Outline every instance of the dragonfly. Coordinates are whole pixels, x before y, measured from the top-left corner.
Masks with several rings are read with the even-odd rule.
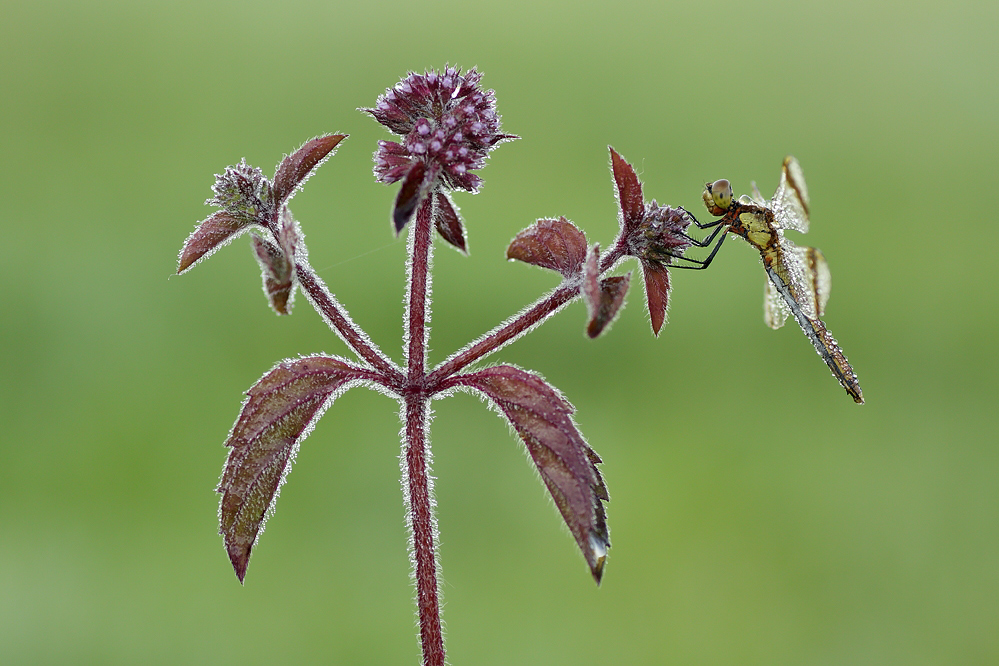
[[[829,297],[831,276],[828,266],[821,252],[815,248],[797,246],[783,235],[784,229],[807,233],[809,225],[809,199],[802,170],[797,160],[789,156],[784,160],[779,187],[769,202],[761,196],[756,184],[752,182],[752,193],[733,200],[733,190],[729,181],[724,179],[706,183],[702,198],[709,212],[721,219],[703,225],[690,215],[691,219],[700,229],[715,227],[715,231],[702,241],[694,241],[700,247],[707,247],[721,231],[718,243],[705,261],[695,261],[698,268],[705,268],[710,263],[729,231],[740,237],[758,250],[767,274],[764,298],[764,317],[766,324],[775,329],[783,326],[789,314],[794,317],[834,376],[856,403],[863,404],[864,400],[857,376],[839,345],[820,318],[823,314]]]

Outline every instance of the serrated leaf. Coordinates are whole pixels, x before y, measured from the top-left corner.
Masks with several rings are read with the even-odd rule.
[[[670,284],[668,269],[658,262],[642,261],[644,283],[651,323],[654,334],[658,336],[666,317]]]
[[[231,448],[217,492],[222,493],[219,510],[220,528],[230,560],[240,581],[244,579],[250,554],[267,518],[273,511],[276,498],[301,442],[311,431],[318,418],[348,382],[359,378],[358,371],[343,361],[333,357],[316,356],[285,361],[266,374],[247,392],[248,397],[226,443]]]
[[[218,211],[203,221],[199,225],[186,241],[179,256],[177,273],[182,274],[203,258],[211,254],[237,236],[254,226],[253,222],[244,217],[233,215],[226,211]]]
[[[507,250],[507,259],[517,260],[559,272],[564,276],[569,277],[579,273],[587,252],[586,239],[584,233],[563,216],[558,219],[541,219],[516,235]]]
[[[346,136],[341,134],[331,134],[312,139],[304,144],[301,148],[284,158],[277,168],[273,182],[273,192],[278,206],[286,202],[314,171],[319,166],[328,158],[336,147]]]
[[[464,254],[468,254],[464,226],[455,206],[446,193],[442,192],[435,192],[433,196],[435,201],[434,212],[434,221],[436,229],[444,240],[457,248]]]
[[[600,582],[607,551],[610,546],[604,504],[609,498],[606,487],[596,466],[602,460],[587,444],[570,417],[573,408],[557,391],[538,376],[511,366],[499,365],[458,378],[460,383],[482,392],[499,408],[523,440],[555,503],[583,553],[595,581]]]
[[[618,198],[622,214],[622,229],[629,230],[642,219],[644,212],[644,203],[641,183],[633,167],[611,147],[610,149],[612,164],[612,169],[617,189]]]

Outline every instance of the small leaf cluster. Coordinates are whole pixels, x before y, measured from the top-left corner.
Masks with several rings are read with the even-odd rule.
[[[301,233],[288,207],[289,201],[318,166],[328,159],[346,135],[332,134],[312,139],[279,163],[273,180],[268,180],[259,168],[248,166],[243,159],[238,165],[227,167],[222,174],[218,174],[212,189],[215,195],[205,202],[221,209],[200,223],[184,244],[179,257],[177,274],[185,272],[244,232],[254,230],[253,251],[261,267],[264,290],[271,306],[278,314],[289,314],[295,286],[295,259]]]

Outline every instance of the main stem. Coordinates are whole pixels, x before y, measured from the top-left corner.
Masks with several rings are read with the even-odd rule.
[[[431,479],[429,471],[428,430],[429,395],[426,384],[426,357],[429,316],[430,266],[432,246],[432,198],[428,197],[418,210],[411,238],[410,276],[407,309],[407,380],[404,392],[406,445],[405,450],[409,515],[411,525],[423,661],[425,666],[444,666],[445,658],[440,617]]]

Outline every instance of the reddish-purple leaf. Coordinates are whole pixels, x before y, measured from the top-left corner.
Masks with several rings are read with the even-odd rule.
[[[254,225],[248,218],[233,215],[225,211],[218,211],[202,222],[186,240],[179,257],[177,273],[182,274],[204,257],[208,256],[225,244]]]
[[[465,254],[468,254],[464,227],[456,208],[448,195],[443,192],[434,192],[434,220],[435,226],[442,238]]]
[[[404,178],[393,209],[392,218],[396,233],[400,233],[412,217],[420,203],[425,199],[429,182],[433,179],[429,176],[427,166],[423,161],[417,160],[411,165]]]
[[[617,188],[618,198],[622,216],[621,223],[623,229],[628,230],[642,219],[644,212],[644,202],[641,184],[635,171],[631,165],[612,148],[610,148],[613,174]]]
[[[263,288],[271,306],[278,314],[285,315],[290,314],[292,302],[297,284],[297,276],[295,266],[295,252],[299,239],[299,228],[286,205],[281,208],[281,226],[278,233],[279,244],[275,244],[268,240],[257,235],[253,235],[253,246],[255,254],[262,271]]]
[[[625,275],[606,278],[600,282],[600,301],[587,326],[587,333],[590,338],[596,338],[613,322],[622,306],[630,284],[631,272]]]
[[[573,408],[557,391],[538,376],[511,366],[500,365],[456,378],[458,384],[470,387],[482,392],[501,410],[523,440],[528,450],[566,523],[582,551],[594,578],[599,583],[610,543],[603,503],[609,499],[606,487],[596,466],[602,460],[586,443],[570,417]]]
[[[220,528],[230,560],[240,581],[244,578],[250,554],[268,516],[272,513],[278,493],[302,440],[307,436],[322,413],[350,381],[359,379],[358,371],[338,358],[318,356],[284,361],[262,377],[248,392],[248,397],[226,443],[231,448],[217,492],[222,493],[219,510]]]
[[[347,136],[340,134],[332,134],[311,139],[295,152],[285,157],[277,168],[273,183],[273,191],[277,206],[285,203],[308,178],[315,169],[330,156],[335,148]]]
[[[630,282],[631,272],[624,276],[614,276],[599,281],[599,246],[595,244],[587,256],[583,271],[582,291],[587,307],[589,319],[586,331],[589,338],[597,338],[615,318],[623,304]]]
[[[274,244],[254,234],[252,238],[254,251],[262,272],[263,287],[272,308],[278,314],[285,315],[290,314],[290,301],[295,287],[294,272],[294,267],[280,248]]]
[[[517,260],[556,271],[567,277],[578,274],[586,257],[587,249],[585,235],[571,222],[564,217],[557,219],[542,219],[520,232],[510,244],[507,250],[507,259]]]
[[[644,282],[652,328],[655,335],[658,335],[665,320],[668,307],[668,300],[670,285],[668,269],[663,265],[657,262],[647,261],[642,261]]]

